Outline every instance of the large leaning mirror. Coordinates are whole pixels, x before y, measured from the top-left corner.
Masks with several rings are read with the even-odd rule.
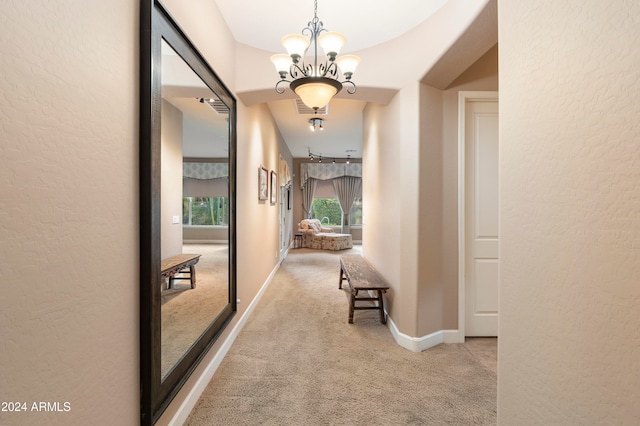
[[[160,3],[152,0],[142,0],[141,28],[141,141],[140,146],[141,274],[141,424],[153,424],[158,418],[235,312],[235,99]]]

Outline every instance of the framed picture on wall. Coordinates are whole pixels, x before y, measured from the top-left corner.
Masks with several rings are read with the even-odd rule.
[[[269,191],[268,172],[266,168],[260,166],[259,169],[258,183],[259,193],[259,200],[267,200]]]
[[[271,171],[271,189],[270,194],[271,196],[270,200],[271,204],[275,204],[276,203],[277,191],[277,174],[273,171]]]

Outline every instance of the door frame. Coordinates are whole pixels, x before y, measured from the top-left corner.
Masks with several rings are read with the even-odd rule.
[[[498,91],[460,91],[458,97],[458,338],[460,342],[464,342],[466,333],[465,328],[465,296],[466,282],[465,278],[466,272],[465,267],[466,253],[465,240],[466,236],[465,221],[466,208],[465,204],[466,190],[465,186],[466,172],[465,144],[466,130],[466,106],[468,102],[481,101],[499,101]]]

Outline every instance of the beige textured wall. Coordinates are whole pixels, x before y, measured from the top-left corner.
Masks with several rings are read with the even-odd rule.
[[[183,179],[182,172],[183,120],[182,112],[163,99],[161,107],[161,213],[161,260],[182,253],[183,249],[182,212],[182,193]],[[180,216],[180,224],[174,224],[172,220],[175,215]]]
[[[417,296],[418,312],[416,337],[425,336],[444,329],[443,316],[445,311],[444,284],[442,277],[442,269],[443,221],[446,216],[442,209],[443,187],[443,137],[443,95],[441,90],[420,84],[420,118],[418,122],[420,141],[417,156],[420,162],[419,172],[417,177],[419,220],[415,225],[415,231],[418,237],[418,249],[415,255],[418,259],[417,265],[418,281]]]
[[[0,424],[19,425],[92,425],[135,424],[139,418],[138,257],[138,3],[125,0],[90,2],[79,0],[36,2],[2,1],[0,59],[1,124],[0,129],[0,270],[3,292],[0,303],[0,401],[27,402],[27,412],[14,413],[0,412]],[[31,412],[33,402],[69,403],[69,412]]]
[[[595,1],[539,2],[508,0],[499,2],[500,96],[501,247],[500,328],[498,386],[498,423],[506,425],[575,424],[640,424],[640,364],[640,285],[640,120],[640,49],[640,4],[636,1],[601,2]]]
[[[368,104],[364,110],[363,152],[363,253],[387,281],[391,287],[387,294],[387,309],[392,320],[401,332],[411,336],[417,336],[417,306],[415,302],[417,295],[417,274],[416,265],[418,209],[418,186],[416,182],[418,163],[417,151],[418,137],[418,83],[400,91],[388,105]]]
[[[220,243],[228,241],[229,229],[225,226],[208,227],[194,226],[182,226],[184,242],[187,243],[203,242]]]

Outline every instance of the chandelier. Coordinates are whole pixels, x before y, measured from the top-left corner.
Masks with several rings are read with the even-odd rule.
[[[344,85],[348,84],[347,93],[352,94],[356,92],[356,85],[350,80],[361,59],[354,55],[344,55],[337,57],[346,40],[345,36],[337,32],[331,32],[323,28],[323,24],[317,16],[317,0],[314,0],[314,17],[302,31],[302,34],[290,34],[283,37],[281,41],[288,53],[272,55],[271,60],[280,76],[280,80],[276,85],[276,92],[282,94],[286,90],[280,85],[288,82],[290,88],[296,93],[307,107],[317,110],[326,106],[334,95],[341,91]],[[306,63],[304,58],[312,42],[314,47],[312,62]],[[318,59],[318,44],[323,48],[327,60]],[[340,82],[340,74],[345,79]],[[291,79],[287,80],[287,74]]]

